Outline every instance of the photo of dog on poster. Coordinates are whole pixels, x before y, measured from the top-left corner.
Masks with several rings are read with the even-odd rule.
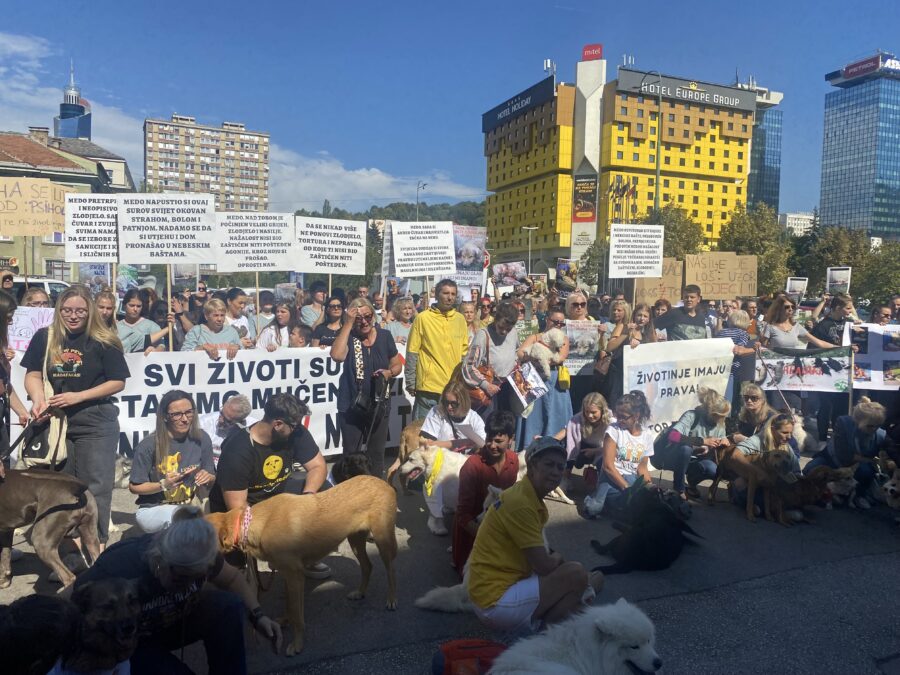
[[[485,239],[483,235],[475,237],[467,236],[461,233],[455,232],[454,234],[456,257],[456,266],[457,272],[466,271],[481,271],[484,265],[485,245]]]
[[[493,280],[496,285],[503,286],[515,286],[523,282],[527,277],[526,265],[524,261],[500,263],[493,265]]]

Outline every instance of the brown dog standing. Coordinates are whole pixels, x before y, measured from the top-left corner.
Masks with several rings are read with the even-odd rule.
[[[11,552],[14,530],[34,523],[31,534],[31,540],[38,557],[56,573],[65,587],[76,578],[60,559],[58,548],[64,537],[71,532],[76,531],[93,562],[101,553],[97,530],[97,507],[93,496],[82,482],[69,475],[36,469],[23,471],[9,470],[0,483],[0,589],[11,585]]]
[[[305,628],[304,607],[305,565],[314,564],[336,549],[346,538],[361,567],[361,580],[359,588],[348,595],[351,600],[361,599],[365,596],[372,570],[372,564],[366,552],[366,537],[371,533],[387,572],[388,580],[387,609],[393,610],[397,608],[395,574],[393,564],[397,551],[395,524],[397,501],[395,490],[381,479],[370,476],[355,476],[325,492],[301,496],[286,494],[276,495],[251,507],[249,517],[245,508],[205,516],[217,530],[220,547],[224,552],[239,549],[260,560],[264,560],[284,576],[287,589],[288,619],[294,630],[293,641],[288,645],[287,656],[295,655],[303,649]]]
[[[717,451],[717,472],[708,493],[708,504],[714,504],[719,481],[724,478],[730,482],[738,477],[743,478],[747,486],[746,518],[755,523],[754,504],[754,496],[758,488],[773,488],[777,480],[782,480],[787,483],[797,482],[793,472],[793,460],[790,451],[781,450],[745,455],[735,446],[730,446]],[[767,489],[764,491],[765,501],[765,516],[771,520],[771,492]]]
[[[424,422],[424,418],[409,423],[402,431],[399,443],[398,456],[388,470],[386,476],[387,484],[391,484],[401,465],[407,461],[411,453],[420,446],[419,435]],[[410,494],[403,476],[401,475],[400,479],[404,494]]]

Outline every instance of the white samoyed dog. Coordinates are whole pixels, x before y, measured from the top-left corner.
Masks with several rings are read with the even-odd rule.
[[[662,661],[655,649],[655,628],[649,618],[636,606],[621,599],[614,604],[591,607],[559,624],[553,625],[540,634],[517,642],[495,660],[489,674],[494,675],[593,675],[600,672],[606,675],[631,675],[635,673],[655,673],[661,669]]]

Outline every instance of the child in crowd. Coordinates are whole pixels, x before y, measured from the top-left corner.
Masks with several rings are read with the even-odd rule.
[[[562,487],[564,491],[568,489],[568,481],[571,476],[572,468],[584,468],[584,478],[587,489],[592,492],[597,488],[598,474],[594,465],[601,456],[607,428],[614,419],[603,395],[594,391],[584,397],[581,411],[571,418],[564,429],[554,436],[559,440],[565,440],[568,456],[566,473],[563,479]]]

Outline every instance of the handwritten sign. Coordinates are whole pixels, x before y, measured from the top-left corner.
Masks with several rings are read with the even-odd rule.
[[[34,335],[38,330],[51,324],[53,319],[54,308],[17,307],[8,326],[8,345],[10,349],[21,352],[26,351]]]
[[[118,200],[115,195],[76,194],[66,194],[65,207],[65,261],[70,262],[83,262],[102,263],[117,262],[117,222]]]
[[[228,272],[287,271],[295,268],[295,253],[293,249],[294,219],[293,213],[282,213],[227,212],[216,214],[218,249],[216,263],[218,272]]]
[[[753,296],[757,295],[757,259],[756,255],[739,256],[732,252],[710,252],[697,255],[687,255],[685,262],[685,285],[695,284],[700,287],[703,298],[711,300],[726,299],[733,299],[737,297]]]
[[[357,275],[365,275],[366,235],[367,221],[355,221],[297,216],[295,220],[296,232],[295,247],[295,260],[292,269],[300,272]]]
[[[119,195],[119,263],[136,264],[212,263],[216,262],[215,248],[216,242],[214,200],[211,194],[147,194]]]
[[[0,177],[0,236],[43,236],[63,231],[65,226],[64,212],[66,188],[42,178]]]
[[[393,251],[396,275],[405,278],[426,276],[445,277],[453,276],[456,272],[456,259],[454,245],[453,223],[447,222],[392,222],[392,235]]]
[[[659,277],[662,273],[664,226],[648,224],[634,224],[612,223],[610,227],[609,277],[618,279],[627,278]]]
[[[683,262],[673,258],[663,258],[662,271],[662,276],[653,278],[641,278],[635,279],[635,304],[645,303],[652,306],[658,299],[664,299],[674,304],[680,299],[683,283]]]

